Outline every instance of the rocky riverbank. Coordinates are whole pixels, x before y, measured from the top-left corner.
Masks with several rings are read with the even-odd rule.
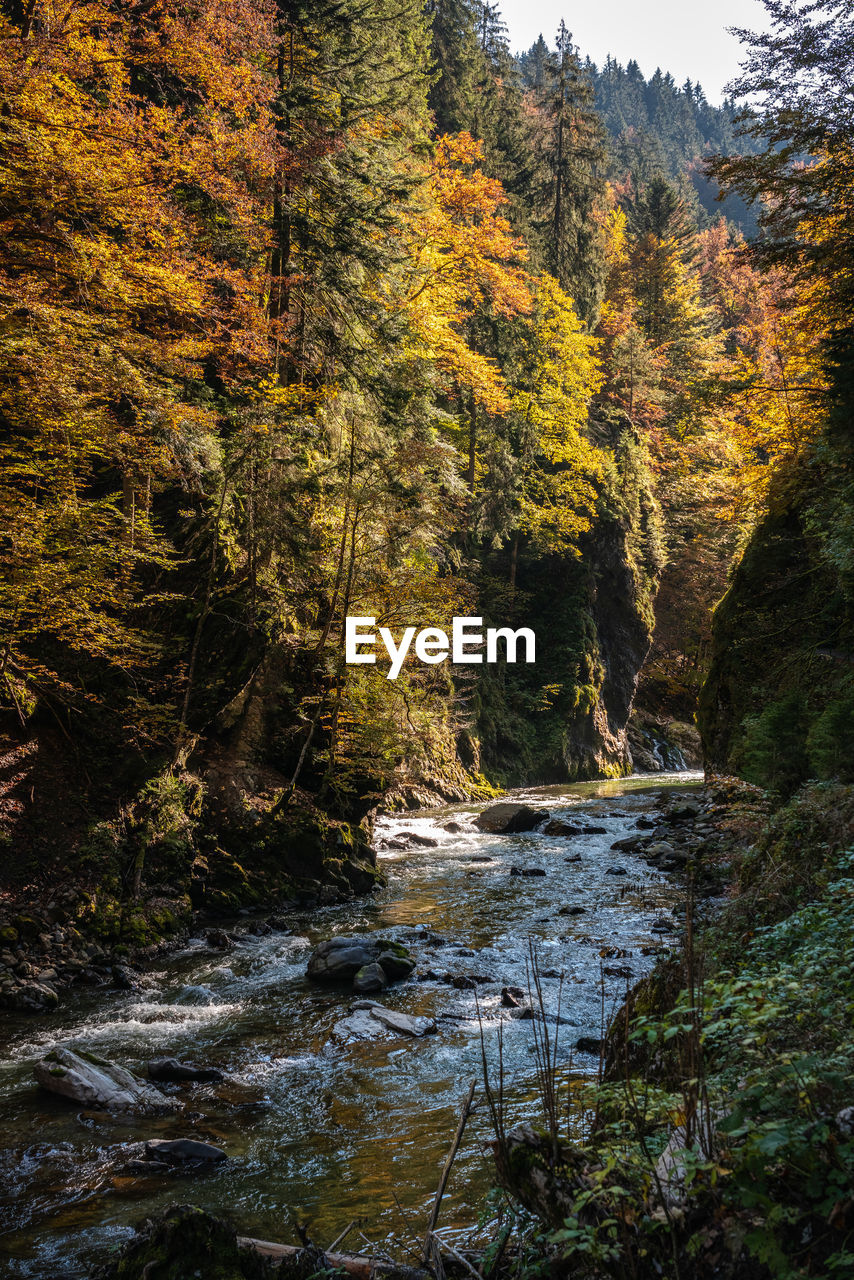
[[[854,1168],[854,1108],[850,1105],[854,1047],[849,1014],[854,994],[854,970],[844,961],[854,922],[854,788],[839,783],[806,785],[787,804],[737,780],[712,778],[682,848],[700,901],[691,896],[683,945],[634,986],[611,1023],[598,1081],[571,1100],[568,1121],[547,1124],[548,1133],[526,1125],[499,1131],[495,1151],[499,1181],[542,1225],[533,1251],[552,1272],[587,1280],[608,1276],[687,1277],[697,1280],[780,1280],[783,1276],[849,1274],[852,1224],[850,1189]],[[704,909],[702,897],[709,892],[717,898],[713,911]]]

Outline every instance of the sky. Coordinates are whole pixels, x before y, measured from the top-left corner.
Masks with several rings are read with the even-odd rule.
[[[660,65],[663,72],[670,71],[680,85],[688,78],[700,82],[710,102],[720,103],[725,85],[738,71],[740,60],[740,43],[725,30],[729,25],[766,30],[766,11],[759,0],[583,0],[499,0],[512,51],[529,48],[541,32],[551,46],[562,16],[583,57],[589,55],[600,67],[609,53],[624,64],[634,57],[646,78]]]

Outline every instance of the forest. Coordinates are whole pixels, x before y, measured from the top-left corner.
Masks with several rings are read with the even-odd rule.
[[[0,1058],[0,1245],[13,1277],[241,1278],[336,1271],[391,1280],[507,1280],[550,1273],[578,1280],[793,1280],[854,1275],[854,971],[849,956],[854,898],[854,229],[854,14],[850,0],[763,0],[767,29],[739,31],[743,70],[716,106],[696,81],[585,54],[566,25],[515,51],[496,2],[463,0],[2,0],[0,13],[0,989],[9,1043]],[[452,635],[454,618],[536,633],[536,661],[469,663],[391,657],[378,645],[372,666],[346,660],[347,618]]]

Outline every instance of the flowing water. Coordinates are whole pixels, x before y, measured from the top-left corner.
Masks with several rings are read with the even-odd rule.
[[[513,1120],[537,1116],[533,1022],[519,1020],[500,1002],[503,985],[525,986],[529,945],[536,947],[548,1013],[560,1015],[558,1059],[561,1071],[578,1075],[595,1072],[598,1058],[574,1049],[579,1037],[600,1037],[602,1021],[624,997],[628,976],[602,970],[628,968],[632,981],[652,967],[655,949],[675,940],[659,919],[668,916],[677,930],[682,900],[679,886],[631,855],[609,851],[614,841],[634,832],[638,815],[653,811],[661,790],[698,784],[701,775],[682,773],[519,792],[513,796],[578,824],[604,827],[605,833],[566,837],[482,834],[470,826],[474,807],[457,806],[421,816],[382,820],[379,837],[412,831],[438,839],[438,846],[379,854],[389,885],[369,899],[287,918],[293,934],[243,935],[232,952],[216,953],[199,938],[161,962],[140,991],[75,994],[51,1017],[7,1017],[8,1046],[0,1059],[0,1255],[3,1277],[79,1277],[116,1250],[146,1214],[170,1203],[191,1201],[232,1219],[243,1234],[294,1243],[296,1221],[307,1224],[312,1239],[326,1247],[353,1218],[360,1221],[346,1243],[355,1252],[370,1242],[401,1250],[398,1241],[422,1234],[462,1099],[472,1078],[482,1079],[482,1043],[492,1072],[497,1070],[498,1027],[503,1027],[503,1058]],[[131,1120],[84,1112],[37,1089],[30,1072],[37,1055],[57,1043],[84,1047],[143,1073],[147,1058],[171,1055],[227,1071],[225,1084],[181,1086],[187,1107],[178,1118]],[[307,983],[304,969],[313,944],[330,936],[377,930],[410,946],[422,980],[391,987],[380,999],[390,1008],[437,1018],[439,1034],[417,1040],[348,1038],[340,1023],[353,996]],[[488,1115],[482,1105],[470,1123],[442,1209],[442,1222],[453,1240],[477,1221],[490,1180]],[[223,1146],[231,1159],[210,1173],[133,1177],[124,1170],[128,1145],[150,1137],[191,1136]],[[475,989],[455,989],[446,976],[478,978]],[[510,866],[544,869],[543,877],[510,876]],[[465,827],[453,835],[443,828],[451,820]],[[559,914],[564,907],[583,907],[583,914]]]

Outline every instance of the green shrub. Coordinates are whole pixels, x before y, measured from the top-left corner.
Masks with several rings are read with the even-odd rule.
[[[845,782],[854,781],[854,690],[829,702],[824,711],[811,728],[807,743],[810,763],[813,773],[818,777],[824,779],[836,778]]]
[[[747,780],[786,797],[792,794],[808,775],[809,765],[806,747],[808,724],[804,699],[800,692],[794,691],[777,701],[768,704],[760,714],[746,719],[742,761],[742,771]]]

